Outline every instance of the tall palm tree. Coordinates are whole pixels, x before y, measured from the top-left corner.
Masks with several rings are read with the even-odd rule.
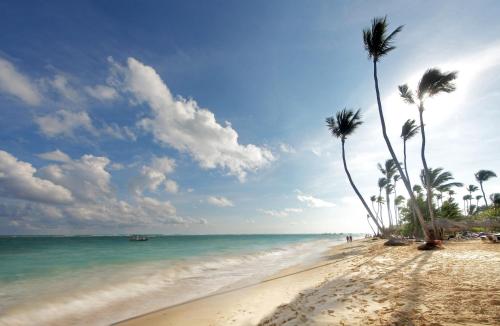
[[[395,196],[394,204],[396,209],[396,217],[397,217],[396,222],[399,226],[399,219],[398,214],[399,216],[399,211],[401,204],[405,202],[405,197],[401,195],[397,196]]]
[[[389,159],[385,161],[385,162],[383,167],[379,162],[377,166],[378,166],[379,171],[385,176],[385,184],[386,198],[388,217],[391,227],[393,223],[392,219],[392,215],[390,205],[390,194],[394,188],[392,184],[390,183],[392,179],[396,174],[397,173],[396,164],[394,160],[393,159]]]
[[[466,189],[469,193],[470,197],[470,201],[471,201],[473,197],[472,194],[474,192],[480,189],[476,186],[471,184],[466,187]],[[469,202],[469,206],[473,203]]]
[[[347,167],[345,155],[345,141],[362,123],[359,109],[355,112],[352,110],[344,109],[336,113],[335,119],[334,117],[326,118],[327,127],[331,132],[333,136],[341,140],[342,150],[342,155],[343,163],[346,174],[353,189],[377,227],[382,233],[383,229],[381,227],[361,194],[354,183]]]
[[[436,193],[436,198],[438,206],[438,208],[440,208],[442,204],[442,195],[443,194],[439,193],[437,195]]]
[[[476,205],[479,209],[479,200],[484,196],[480,195],[476,195],[475,200],[476,198]]]
[[[470,198],[470,195],[465,195],[463,196],[464,206],[464,215],[468,215],[468,210],[469,212],[468,206],[468,202]]]
[[[456,194],[454,190],[448,190],[449,200],[452,200],[453,199],[453,195],[454,195]]]
[[[379,17],[373,19],[370,27],[363,30],[363,35],[364,47],[373,63],[373,74],[378,110],[380,120],[381,124],[383,137],[392,158],[395,162],[399,162],[393,148],[389,138],[387,134],[379,87],[378,83],[377,66],[377,62],[384,56],[395,49],[393,42],[396,35],[402,30],[402,26],[397,27],[395,30],[388,34],[387,29],[388,25],[385,17]],[[422,228],[426,240],[430,240],[434,238],[426,227],[423,215],[419,207],[414,203],[416,213]],[[397,164],[398,171],[412,201],[415,203],[416,199],[412,191],[411,186],[407,178],[404,174],[400,165]]]
[[[370,198],[372,206],[372,208],[375,213],[376,217],[379,221],[383,229],[384,228],[385,230],[385,227],[383,221],[380,217],[379,214],[378,209],[375,209],[375,204],[377,201],[377,197],[376,195],[372,195]],[[377,205],[378,207],[378,202]]]
[[[417,106],[419,113],[422,142],[421,149],[421,157],[425,174],[427,187],[427,202],[432,224],[435,232],[437,231],[434,220],[434,216],[432,208],[432,192],[430,186],[429,173],[425,153],[426,142],[425,127],[423,117],[425,99],[436,95],[443,92],[449,93],[455,90],[455,85],[453,81],[456,80],[457,72],[442,72],[436,68],[431,68],[426,71],[419,82],[416,96],[418,98],[414,99],[413,93],[406,84],[399,86],[400,95],[407,104],[414,104]]]
[[[398,196],[397,193],[397,183],[400,179],[400,175],[399,174],[395,174],[393,177],[394,196],[395,200],[394,198],[395,201]],[[395,203],[394,207],[395,213],[395,221],[397,225],[398,223],[398,209]]]
[[[476,173],[475,172],[475,177],[478,182],[479,182],[480,186],[483,196],[485,202],[485,206],[488,207],[488,205],[485,193],[483,187],[483,182],[488,180],[493,177],[496,177],[496,175],[493,171],[487,170],[481,170]]]
[[[383,190],[387,184],[387,180],[384,176],[383,178],[379,178],[377,184],[379,189],[379,193],[378,197],[381,197],[382,192],[382,188]],[[379,200],[377,200],[378,206],[378,211],[381,219],[383,219],[383,214],[382,207],[383,203]]]
[[[408,119],[403,125],[400,137],[403,139],[403,146],[404,164],[405,174],[410,184],[411,184],[411,182],[409,177],[407,165],[406,144],[407,141],[417,135],[420,127],[416,125],[415,120],[412,119]]]

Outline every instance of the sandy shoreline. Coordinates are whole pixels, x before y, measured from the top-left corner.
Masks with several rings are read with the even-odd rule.
[[[445,250],[426,252],[417,251],[414,246],[402,247],[383,247],[382,241],[360,240],[352,243],[333,246],[321,260],[309,266],[297,266],[283,270],[278,274],[257,284],[230,290],[150,313],[121,322],[120,325],[302,325],[359,325],[363,324],[388,325],[500,325],[500,245],[469,241],[447,243]]]

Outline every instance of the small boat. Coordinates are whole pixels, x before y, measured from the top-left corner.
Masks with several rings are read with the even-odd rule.
[[[147,236],[139,235],[133,235],[129,236],[129,241],[147,241],[148,239],[148,237]]]

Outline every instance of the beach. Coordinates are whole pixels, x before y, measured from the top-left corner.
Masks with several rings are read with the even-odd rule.
[[[368,325],[500,325],[500,245],[473,240],[446,242],[444,250],[418,251],[415,245],[396,247],[383,247],[383,240],[365,239],[331,247],[316,263],[290,267],[256,284],[222,290],[217,293],[123,321],[119,325]]]

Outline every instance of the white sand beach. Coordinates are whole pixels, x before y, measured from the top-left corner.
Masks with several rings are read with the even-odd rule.
[[[418,251],[414,245],[403,247],[384,247],[382,240],[359,240],[352,243],[335,246],[318,262],[310,266],[298,266],[286,270],[256,285],[230,290],[144,315],[119,323],[124,325],[347,325],[500,325],[500,245],[471,240],[467,241],[447,242],[444,250]]]

